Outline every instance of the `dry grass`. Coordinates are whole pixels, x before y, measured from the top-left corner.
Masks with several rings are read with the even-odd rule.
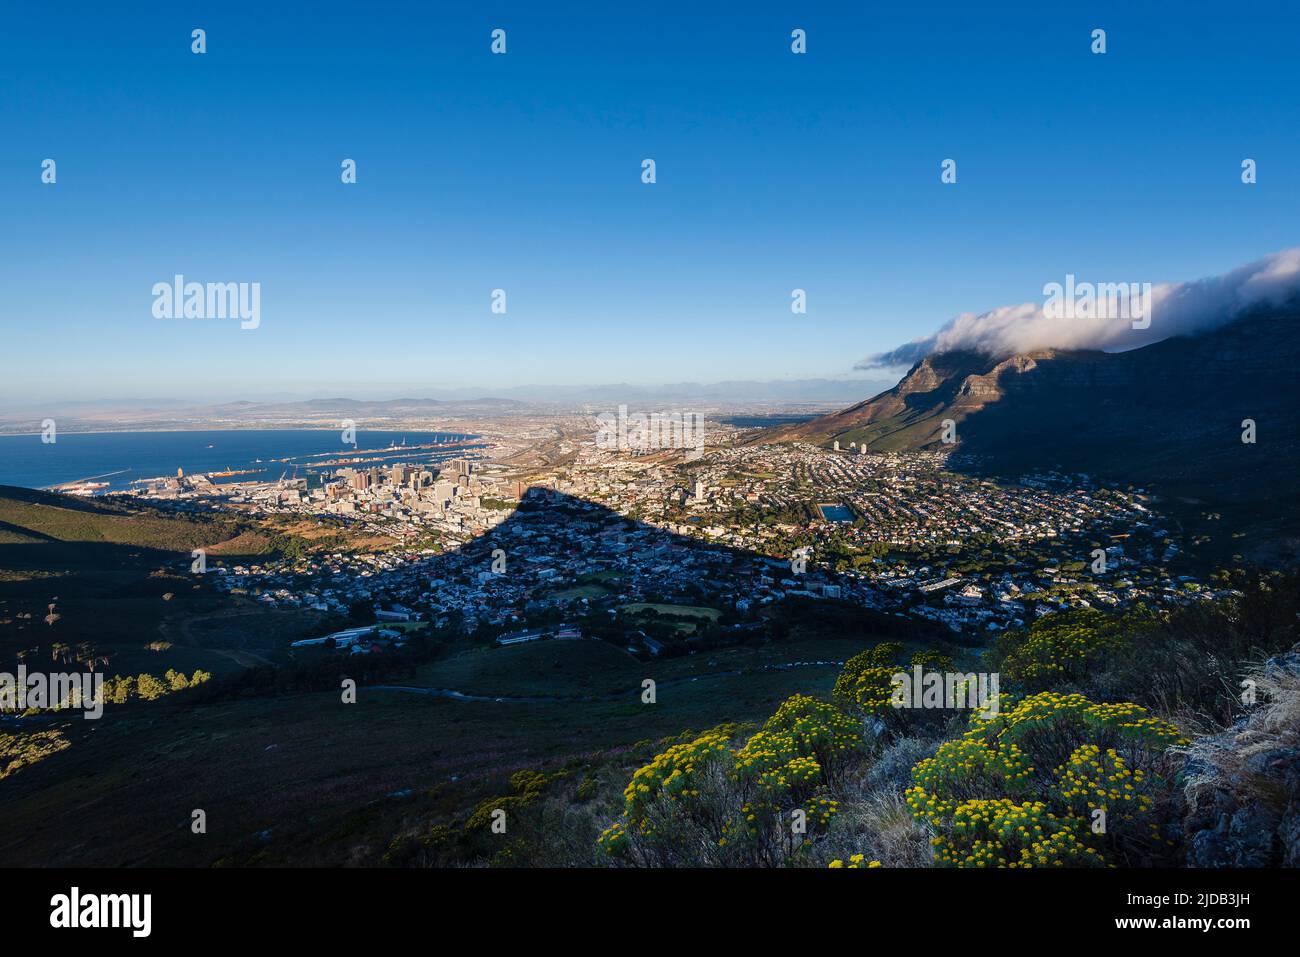
[[[1270,674],[1261,668],[1249,676],[1256,686],[1258,704],[1242,729],[1197,739],[1186,751],[1197,771],[1186,782],[1186,796],[1195,805],[1204,796],[1221,789],[1233,793],[1242,802],[1258,801],[1281,808],[1290,800],[1275,777],[1262,772],[1254,757],[1278,750],[1300,747],[1300,676],[1277,670]]]
[[[835,859],[848,860],[853,854],[863,854],[868,861],[879,860],[884,867],[930,867],[932,859],[931,831],[914,819],[904,800],[903,793],[910,782],[912,766],[933,754],[938,742],[928,738],[904,737],[891,744],[860,778],[848,782],[837,798],[840,802],[840,810],[827,837],[818,847],[818,858],[824,864]]]

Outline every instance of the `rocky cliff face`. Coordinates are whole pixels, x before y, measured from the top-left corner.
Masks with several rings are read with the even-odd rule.
[[[1241,398],[1268,410],[1300,396],[1294,371],[1300,359],[1300,309],[1252,316],[1199,336],[1169,339],[1140,349],[1119,353],[1061,350],[1044,350],[997,359],[970,352],[944,353],[923,358],[890,390],[836,413],[795,426],[775,430],[764,438],[768,441],[800,440],[827,443],[849,431],[885,424],[891,417],[942,414],[958,418],[992,405],[1014,405],[1018,402],[1048,400],[1048,406],[1026,405],[1011,411],[1030,421],[1046,419],[1068,405],[1089,404],[1100,408],[1125,402],[1136,414],[1153,405],[1167,409],[1231,407]]]
[[[1187,812],[1184,821],[1188,867],[1300,867],[1300,645],[1291,652],[1269,660],[1257,680],[1258,707],[1226,733],[1198,739],[1192,746],[1184,771]]]
[[[944,449],[942,420],[956,421],[957,449],[983,460],[991,471],[1009,475],[1049,468],[1127,483],[1163,485],[1168,490],[1194,497],[1263,492],[1300,510],[1300,482],[1295,481],[1294,464],[1300,457],[1300,309],[1251,316],[1200,336],[1170,339],[1124,353],[1047,350],[997,359],[972,353],[950,353],[922,358],[893,389],[832,415],[767,433],[759,441],[801,441],[844,448],[855,442],[869,450]],[[1256,442],[1242,443],[1243,422],[1248,419],[1256,424]]]

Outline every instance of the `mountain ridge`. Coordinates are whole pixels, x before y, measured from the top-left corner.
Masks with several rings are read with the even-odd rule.
[[[996,358],[972,352],[939,353],[919,359],[895,387],[847,408],[798,425],[777,427],[760,434],[756,442],[807,442],[818,445],[863,446],[869,451],[946,450],[958,452],[964,469],[1009,479],[1038,469],[1083,473],[1108,481],[1153,486],[1166,493],[1201,500],[1213,505],[1251,502],[1271,515],[1286,514],[1286,528],[1300,528],[1300,483],[1276,480],[1293,473],[1300,450],[1300,428],[1294,413],[1300,402],[1300,308],[1290,307],[1251,314],[1204,333],[1175,337],[1125,352],[1047,349]],[[942,442],[944,420],[955,422],[956,443]],[[1255,424],[1255,442],[1243,442],[1247,419]]]

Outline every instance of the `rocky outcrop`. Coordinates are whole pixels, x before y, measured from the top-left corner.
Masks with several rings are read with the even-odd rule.
[[[961,452],[955,465],[964,471],[1010,482],[1032,472],[1083,473],[1104,484],[1140,486],[1171,501],[1198,502],[1203,510],[1245,517],[1240,553],[1270,564],[1294,559],[1300,551],[1300,492],[1291,477],[1300,454],[1300,376],[1300,305],[1242,318],[1200,335],[1172,338],[1125,352],[1049,349],[998,357],[966,352],[941,353],[921,358],[894,388],[839,412],[756,435],[753,444],[793,441],[879,452],[920,450]]]
[[[1197,739],[1190,749],[1184,772],[1187,811],[1184,823],[1188,867],[1241,867],[1300,866],[1300,645],[1289,653],[1269,660],[1256,679],[1259,703],[1226,732]]]

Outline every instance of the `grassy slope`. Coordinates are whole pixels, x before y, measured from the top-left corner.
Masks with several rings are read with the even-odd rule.
[[[236,523],[223,519],[208,520],[174,516],[153,510],[100,499],[90,500],[32,490],[0,486],[0,529],[26,542],[46,542],[110,543],[173,552],[186,552],[199,547],[209,548],[238,534]]]
[[[508,774],[521,768],[560,765],[727,721],[766,719],[790,693],[828,693],[838,666],[773,668],[793,661],[844,660],[868,643],[861,617],[798,627],[799,640],[643,663],[615,648],[585,639],[470,652],[426,666],[414,681],[427,686],[506,696],[569,696],[560,702],[464,702],[401,692],[362,689],[359,703],[343,706],[337,694],[306,694],[192,706],[175,699],[110,709],[101,721],[60,721],[71,746],[13,774],[0,789],[0,856],[13,865],[279,863],[378,863],[392,836],[413,818],[461,820],[478,800],[503,791]],[[197,593],[184,572],[154,573],[199,531],[165,522],[123,544],[116,514],[57,502],[20,500],[8,513],[21,516],[30,537],[61,535],[83,539],[0,546],[0,565],[19,566],[14,552],[58,576],[0,582],[0,617],[14,614],[16,604],[43,614],[46,598],[56,596],[63,619],[52,629],[40,621],[16,622],[22,633],[9,649],[80,636],[117,649],[109,672],[143,670],[154,655],[160,667],[221,669],[217,654],[253,652],[303,626],[304,615],[268,612]],[[188,823],[195,807],[208,812],[208,834],[192,835]],[[659,683],[656,704],[641,704],[641,681],[650,676]],[[160,655],[142,647],[161,634],[178,644]],[[13,630],[0,629],[0,645]]]
[[[55,641],[74,646],[87,642],[110,657],[108,673],[161,673],[170,668],[190,672],[199,667],[217,674],[240,667],[231,656],[210,650],[204,642],[191,640],[189,625],[226,608],[229,602],[204,590],[188,572],[191,550],[199,547],[232,559],[231,543],[235,554],[256,554],[268,548],[265,537],[227,518],[178,516],[127,502],[89,500],[19,488],[0,487],[0,667],[11,670],[15,651],[36,648],[29,663],[51,661],[50,648]],[[179,645],[164,652],[148,651],[147,644],[162,639]],[[61,618],[51,626],[43,621],[51,602]]]
[[[474,649],[420,668],[419,683],[430,687],[452,689],[472,694],[524,697],[599,698],[622,693],[640,693],[642,680],[649,678],[660,684],[682,682],[731,671],[753,672],[794,661],[842,661],[862,648],[862,643],[831,638],[808,641],[714,650],[706,654],[643,662],[606,642],[590,640],[572,641],[553,640],[498,649]],[[815,684],[828,674],[833,677],[838,668],[828,666],[808,666],[803,675]]]
[[[472,682],[479,665],[506,663],[502,676],[517,691],[530,690],[532,665],[549,669],[558,660],[564,679],[548,688],[591,691],[590,668],[606,671],[609,687],[628,687],[622,698],[535,704],[461,702],[399,692],[361,690],[357,705],[343,705],[336,694],[309,694],[188,707],[170,704],[140,705],[109,712],[99,723],[77,719],[65,723],[71,747],[11,776],[0,793],[0,855],[11,864],[198,865],[218,862],[375,863],[407,816],[462,812],[484,796],[501,791],[508,774],[521,768],[555,764],[729,720],[765,720],[782,700],[797,691],[828,693],[838,669],[831,667],[774,670],[690,681],[661,681],[656,705],[640,703],[640,677],[669,678],[822,656],[835,645],[841,658],[860,649],[856,642],[829,642],[744,650],[646,665],[592,641],[557,642],[484,653],[466,653],[426,676],[435,687],[455,677]],[[192,835],[188,825],[194,807],[208,812],[208,835]],[[479,668],[478,681],[498,675]],[[412,796],[388,797],[410,788]]]

